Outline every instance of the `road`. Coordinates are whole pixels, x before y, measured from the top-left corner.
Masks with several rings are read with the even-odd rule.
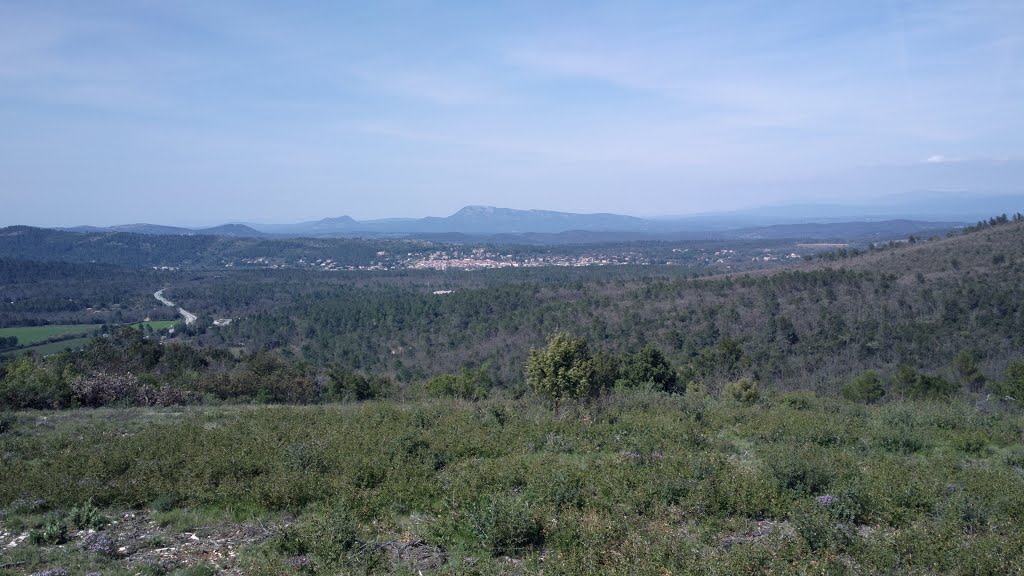
[[[198,317],[194,314],[178,306],[178,312],[184,319],[186,325],[190,325],[196,321]],[[153,294],[156,299],[165,305],[173,307],[175,304],[164,296],[163,293],[165,289],[161,289]]]

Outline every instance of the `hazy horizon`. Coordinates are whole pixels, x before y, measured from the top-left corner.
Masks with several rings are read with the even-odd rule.
[[[88,2],[44,1],[0,6],[0,171],[3,207],[0,225],[101,226],[141,222],[201,227],[229,222],[290,223],[347,215],[359,220],[448,215],[467,205],[642,216],[683,215],[792,204],[855,204],[921,190],[974,194],[1021,194],[1024,176],[1024,4],[1016,2],[685,3],[658,1],[628,3],[452,2],[385,1],[358,5],[322,1],[303,4],[217,2],[140,3],[112,0]]]

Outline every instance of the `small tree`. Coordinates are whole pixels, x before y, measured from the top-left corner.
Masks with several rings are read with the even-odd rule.
[[[947,380],[941,376],[935,375],[918,374],[916,379],[907,392],[908,397],[915,399],[939,399],[948,398],[956,395],[958,388],[956,384]]]
[[[953,362],[953,367],[962,385],[969,390],[973,392],[977,392],[981,390],[985,383],[986,379],[984,375],[978,368],[973,354],[967,351],[961,351],[955,358]]]
[[[435,397],[453,397],[473,401],[486,398],[492,385],[492,380],[484,367],[475,369],[464,368],[457,374],[445,374],[437,376],[429,380],[426,385],[427,393]]]
[[[637,386],[643,384],[650,384],[659,389],[669,392],[675,391],[677,384],[677,376],[674,369],[660,350],[652,345],[648,345],[635,354],[628,356],[623,365],[621,371],[623,379],[627,381],[630,386]]]
[[[556,414],[563,400],[581,398],[591,393],[595,387],[595,373],[594,364],[586,340],[561,332],[555,334],[548,342],[547,347],[541,350],[531,349],[527,364],[527,381],[533,390],[551,401]]]
[[[843,386],[841,392],[844,397],[852,401],[866,403],[868,404],[878,402],[886,394],[880,377],[877,372],[869,370],[862,373]]]
[[[1017,360],[1009,364],[1004,373],[1001,381],[994,383],[992,387],[994,392],[1002,397],[1011,398],[1016,401],[1024,403],[1024,360]]]
[[[723,397],[732,399],[741,403],[752,404],[758,400],[759,396],[758,383],[751,378],[745,377],[738,380],[727,383],[723,389],[722,393]]]
[[[900,365],[892,376],[890,389],[899,394],[902,400],[914,385],[919,376],[916,370],[906,365]]]

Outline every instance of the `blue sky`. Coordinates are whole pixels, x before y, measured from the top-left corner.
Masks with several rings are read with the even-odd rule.
[[[868,202],[874,197],[923,189],[978,192],[1024,192],[1024,2],[629,2],[437,1],[312,2],[0,0],[0,224],[72,225],[141,222],[200,225],[231,221],[286,222],[349,214],[356,218],[445,215],[467,204],[643,215],[694,213],[793,202]]]

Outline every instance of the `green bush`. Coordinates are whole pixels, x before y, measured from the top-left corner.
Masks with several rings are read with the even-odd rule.
[[[794,529],[812,551],[828,550],[839,553],[846,551],[853,541],[856,532],[852,524],[836,517],[831,509],[831,505],[824,505],[814,501],[802,501],[796,507],[791,517]]]
[[[727,383],[723,389],[722,396],[745,404],[752,404],[758,400],[759,396],[758,383],[751,378],[747,377]]]
[[[955,383],[947,380],[941,376],[935,375],[918,374],[909,387],[907,394],[908,398],[917,399],[944,399],[952,397],[959,391],[959,386]]]
[[[358,525],[344,508],[320,505],[303,514],[294,526],[283,528],[277,538],[275,544],[280,554],[288,556],[312,555],[321,569],[334,569],[344,566],[349,559],[350,553],[359,542],[358,533]]]
[[[94,506],[91,500],[90,500],[79,506],[72,508],[68,516],[68,520],[72,526],[80,530],[88,529],[99,530],[106,526],[110,521],[107,517],[102,514],[99,509]]]
[[[977,431],[971,431],[958,434],[954,440],[954,445],[957,449],[966,453],[975,455],[982,454],[988,446],[989,441],[987,437],[983,432]]]
[[[55,515],[51,515],[43,525],[29,532],[29,541],[36,545],[56,545],[65,543],[67,540],[68,531],[66,523],[60,518]]]
[[[1002,380],[994,383],[992,387],[994,392],[1000,396],[1011,398],[1017,402],[1024,404],[1024,360],[1018,360],[1010,363],[1004,372]]]
[[[544,539],[544,534],[540,520],[525,499],[516,495],[493,494],[479,499],[468,511],[473,532],[478,542],[494,556],[521,554],[526,548],[542,546]]]
[[[677,386],[677,376],[675,370],[660,350],[652,345],[647,345],[637,353],[626,356],[620,367],[620,376],[626,387],[634,387],[642,385],[649,385],[656,389],[671,392],[675,391]]]
[[[157,512],[168,512],[175,509],[178,504],[178,500],[176,497],[169,495],[161,495],[154,499],[150,504],[151,509]]]
[[[485,368],[472,369],[465,368],[457,374],[446,374],[437,376],[429,380],[426,385],[426,390],[429,395],[435,397],[449,397],[475,401],[485,399],[488,395],[493,383]]]
[[[814,445],[806,445],[801,447],[783,446],[779,445],[767,453],[765,457],[769,468],[783,488],[807,495],[822,494],[835,478],[835,471],[832,464],[833,460],[825,449]]]
[[[29,356],[22,356],[4,366],[3,374],[0,380],[0,407],[19,409],[29,408],[33,409],[66,408],[73,404],[71,381],[73,377],[73,370],[62,354],[55,359],[44,362],[35,360]]]
[[[814,406],[817,400],[816,394],[812,391],[800,391],[796,392],[790,392],[779,395],[778,400],[779,404],[793,408],[797,410],[809,410]]]
[[[844,397],[852,401],[869,404],[878,402],[884,397],[885,391],[880,377],[877,372],[869,370],[861,374],[843,386],[841,392]]]
[[[536,393],[550,401],[557,413],[562,402],[568,399],[579,399],[598,391],[594,363],[586,339],[559,332],[551,337],[544,349],[530,349],[527,365],[527,382]]]

